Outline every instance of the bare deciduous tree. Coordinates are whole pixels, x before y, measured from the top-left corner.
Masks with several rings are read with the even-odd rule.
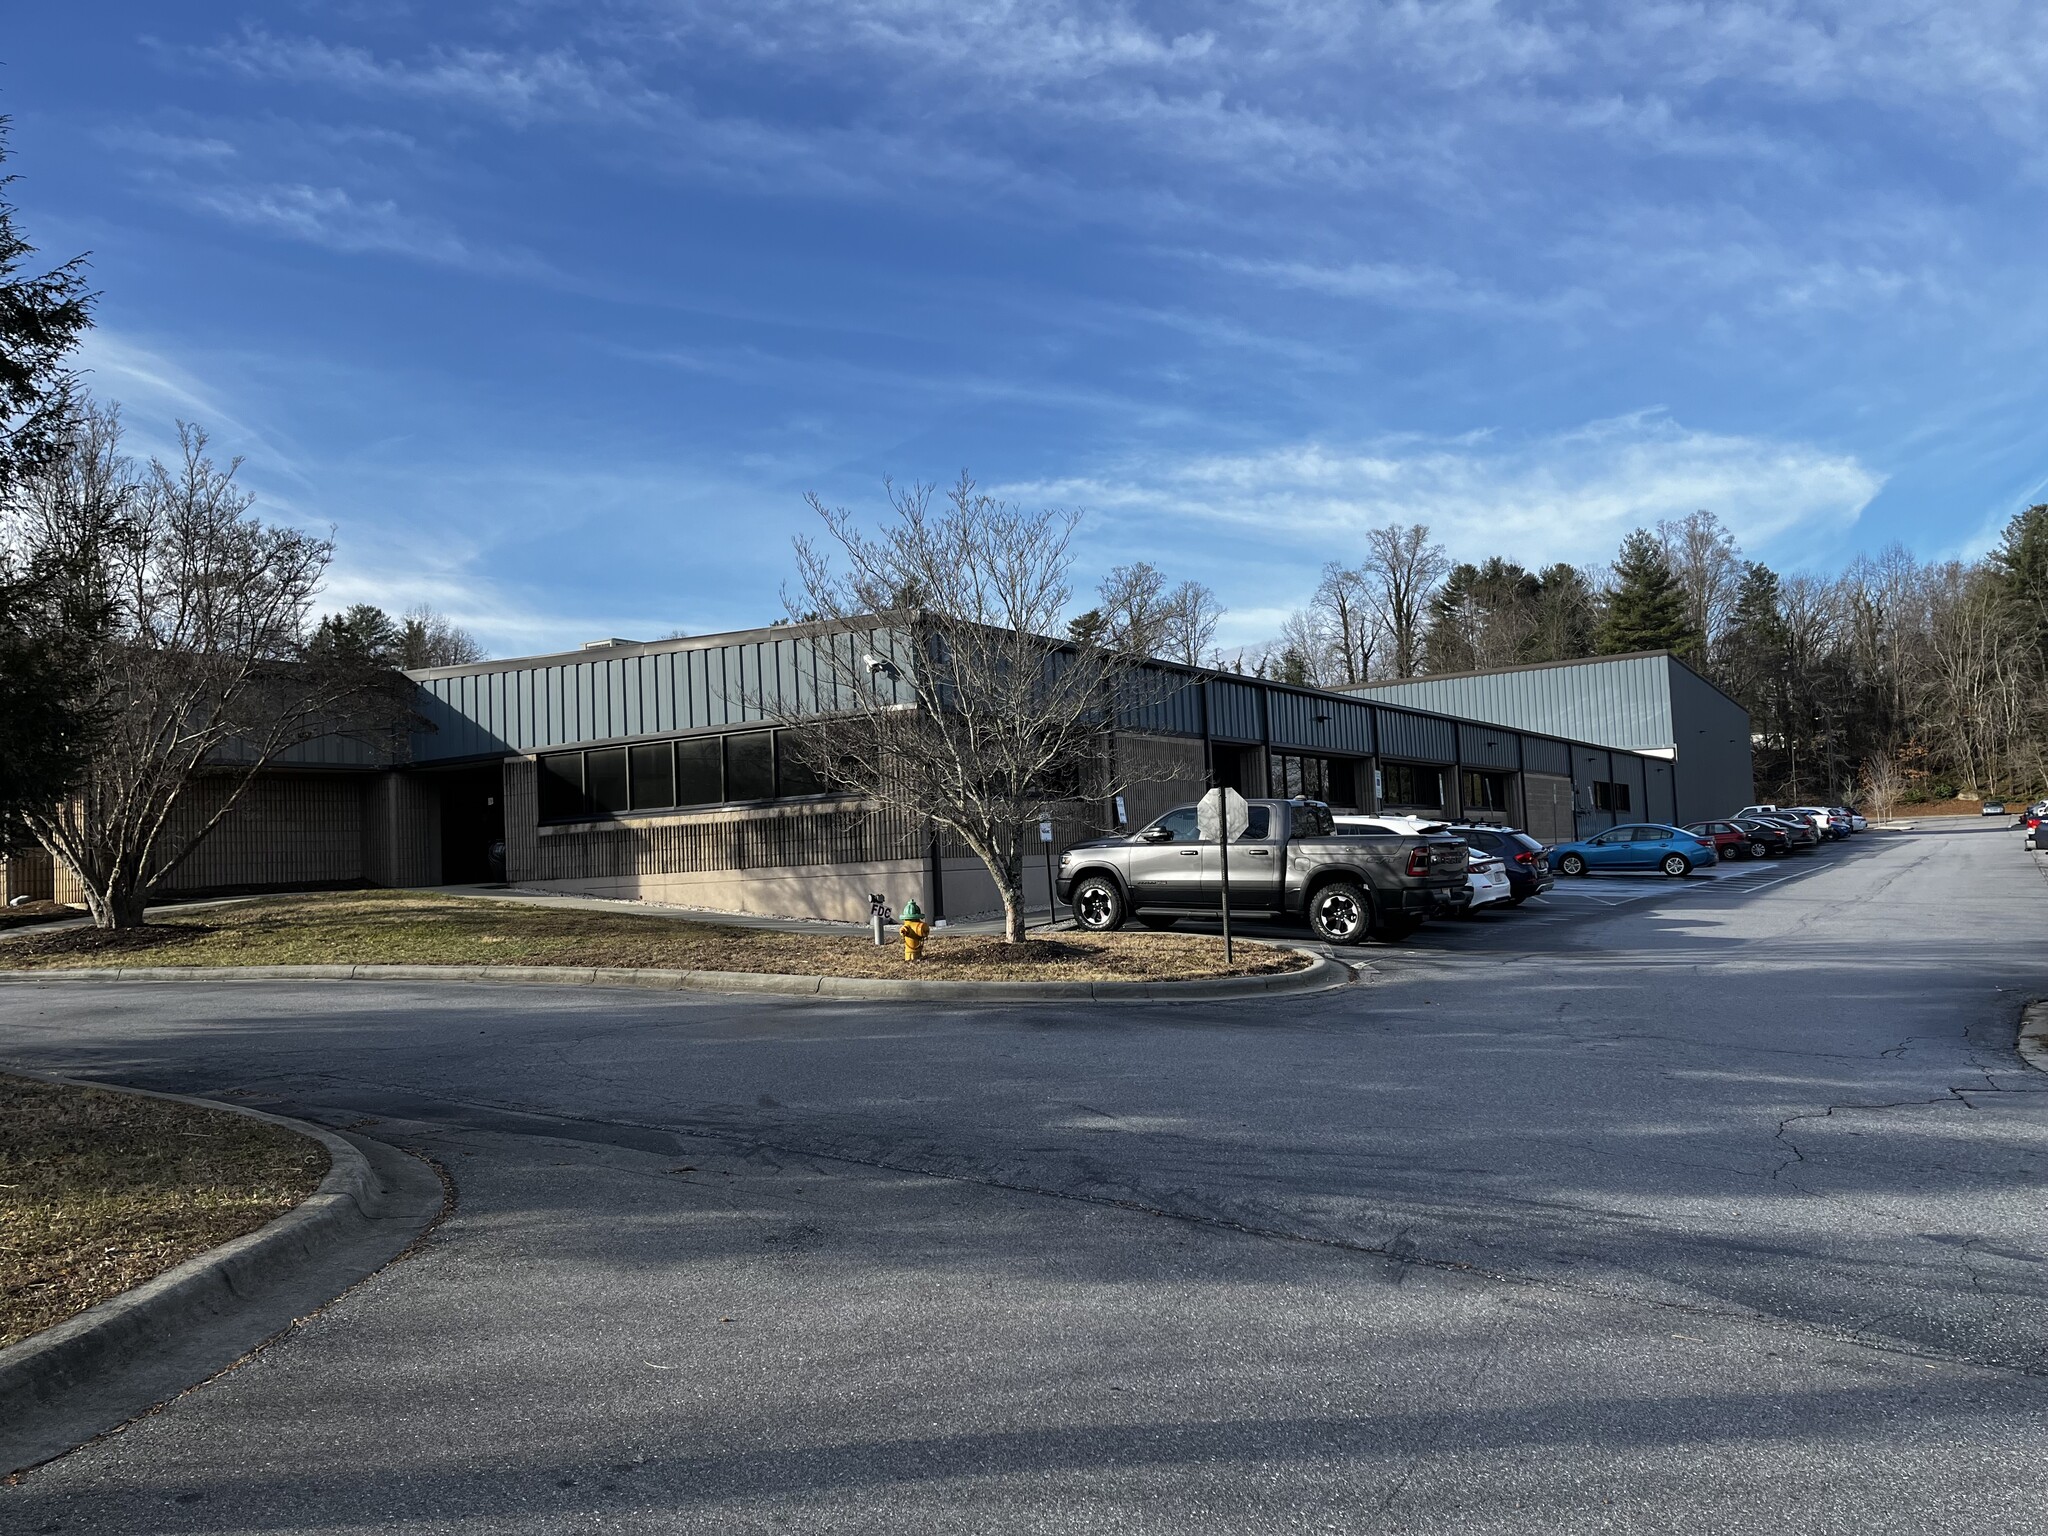
[[[1427,525],[1393,525],[1367,531],[1367,556],[1361,567],[1373,585],[1376,601],[1387,634],[1390,674],[1400,679],[1417,675],[1422,668],[1427,606],[1450,566],[1443,547],[1430,542]]]
[[[1192,666],[1211,664],[1215,660],[1211,648],[1215,632],[1225,610],[1219,603],[1214,592],[1203,584],[1190,580],[1178,583],[1165,598],[1166,616],[1159,655]]]
[[[150,893],[232,810],[250,781],[286,751],[317,736],[338,733],[389,736],[407,716],[383,674],[357,666],[302,664],[311,603],[332,552],[329,541],[259,520],[234,478],[239,461],[223,467],[208,457],[204,432],[182,425],[180,458],[138,469],[120,454],[118,417],[109,409],[84,414],[68,453],[29,481],[10,521],[9,541],[43,567],[59,573],[58,638],[75,664],[83,711],[100,725],[70,794],[25,813],[26,827],[80,882],[96,924],[109,928],[140,925]]]
[[[399,629],[397,665],[408,670],[415,670],[464,665],[486,659],[484,648],[468,631],[428,606],[421,603],[403,614]]]
[[[1682,519],[1661,521],[1656,531],[1668,565],[1682,592],[1689,627],[1698,640],[1703,656],[1711,660],[1728,623],[1744,567],[1741,551],[1730,533],[1710,510],[1700,509]]]
[[[784,595],[791,617],[825,622],[816,647],[819,671],[799,697],[764,702],[769,715],[790,729],[798,752],[818,776],[878,806],[926,819],[957,836],[985,866],[1002,899],[1007,940],[1024,939],[1023,860],[1027,828],[1062,804],[1117,792],[1106,743],[1113,701],[1131,702],[1148,675],[1123,647],[1051,641],[1069,604],[1075,512],[1028,512],[984,495],[966,474],[941,498],[927,485],[888,489],[890,514],[879,533],[863,532],[851,511],[808,498],[827,530],[826,543],[797,540],[798,590]]]
[[[1384,630],[1384,616],[1376,605],[1370,580],[1364,570],[1345,567],[1341,562],[1331,561],[1324,566],[1310,606],[1319,619],[1332,647],[1332,683],[1355,684],[1370,680]]]

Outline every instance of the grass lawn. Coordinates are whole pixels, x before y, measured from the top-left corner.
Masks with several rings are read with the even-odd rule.
[[[904,962],[899,941],[878,950],[865,934],[827,935],[793,933],[655,916],[545,907],[513,901],[395,892],[354,892],[253,900],[203,909],[163,909],[142,929],[114,932],[78,928],[0,942],[0,970],[113,966],[208,966],[377,963],[620,967],[943,980],[1139,980],[1207,978],[1295,970],[1308,962],[1296,952],[1251,943],[1238,946],[1235,965],[1225,966],[1220,938],[1170,933],[1050,934],[1013,946],[992,937],[935,935],[916,966]]]
[[[188,1258],[259,1227],[311,1194],[329,1169],[327,1150],[301,1135],[225,1112],[108,1092],[51,1085],[0,1075],[0,1346],[15,1342],[135,1286]]]

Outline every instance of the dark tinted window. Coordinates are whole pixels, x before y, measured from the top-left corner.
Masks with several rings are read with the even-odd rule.
[[[1511,845],[1520,849],[1533,852],[1542,851],[1545,846],[1541,841],[1526,833],[1520,832],[1515,832],[1507,835],[1507,839]]]
[[[1443,770],[1439,768],[1397,763],[1384,764],[1382,772],[1383,799],[1390,804],[1437,808],[1444,804]]]
[[[631,780],[631,805],[634,810],[671,807],[675,804],[674,762],[672,745],[666,742],[635,746],[629,749]]]
[[[1332,835],[1333,823],[1327,807],[1319,804],[1310,803],[1294,806],[1293,816],[1294,834],[1300,837],[1320,837]]]
[[[1247,808],[1247,828],[1237,841],[1266,841],[1271,835],[1271,820],[1269,808],[1262,806],[1252,806]],[[1317,835],[1329,835],[1327,830]]]
[[[588,751],[585,755],[585,784],[590,809],[596,814],[615,814],[628,808],[628,784],[627,751],[623,748]]]
[[[764,731],[726,737],[726,798],[736,801],[771,799],[775,794],[771,734]]]
[[[1195,807],[1190,806],[1179,808],[1161,817],[1154,825],[1169,832],[1171,842],[1189,842],[1198,840],[1198,815]]]
[[[776,750],[779,793],[785,797],[816,795],[827,792],[828,785],[809,765],[800,750],[794,732],[784,731],[776,734]]]
[[[1508,809],[1508,778],[1505,774],[1487,773],[1467,770],[1461,774],[1461,786],[1465,808],[1469,811],[1480,810],[1503,812]]]
[[[722,737],[699,737],[679,741],[675,744],[677,789],[676,804],[686,806],[717,804],[724,800],[723,778]]]
[[[541,756],[538,766],[538,816],[543,822],[572,819],[584,814],[582,753],[564,753]]]
[[[1613,787],[1614,807],[1617,811],[1626,811],[1631,808],[1630,793],[1630,785],[1623,783],[1615,783]]]

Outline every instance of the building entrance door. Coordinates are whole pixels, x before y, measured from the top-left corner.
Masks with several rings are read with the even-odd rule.
[[[443,884],[481,884],[505,880],[504,849],[503,771],[500,764],[440,774],[441,880]]]

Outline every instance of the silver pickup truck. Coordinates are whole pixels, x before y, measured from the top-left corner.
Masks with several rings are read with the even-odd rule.
[[[1468,852],[1462,840],[1441,833],[1338,837],[1327,806],[1315,801],[1251,800],[1246,832],[1229,846],[1231,911],[1303,918],[1318,936],[1331,943],[1356,944],[1370,937],[1396,942],[1438,910],[1454,906],[1465,894]],[[1215,913],[1221,899],[1221,848],[1199,836],[1195,805],[1176,808],[1134,833],[1080,843],[1060,854],[1057,897],[1072,907],[1078,926],[1089,931],[1114,931],[1130,918],[1160,929],[1197,910]]]

